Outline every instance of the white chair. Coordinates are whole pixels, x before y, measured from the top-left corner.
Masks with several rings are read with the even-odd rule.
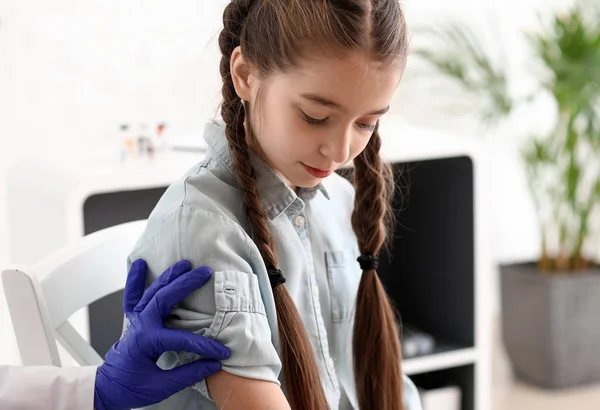
[[[111,227],[86,236],[52,254],[34,266],[28,267],[16,267],[2,271],[2,279],[8,307],[23,365],[27,366],[46,365],[62,366],[57,343],[61,344],[69,355],[80,365],[99,365],[104,361],[91,346],[75,329],[67,320],[81,309],[102,298],[124,288],[127,275],[126,258],[131,251],[146,225],[146,220],[141,220]]]

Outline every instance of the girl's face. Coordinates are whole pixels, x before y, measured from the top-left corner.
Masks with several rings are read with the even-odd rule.
[[[285,73],[275,74],[263,79],[254,76],[237,48],[232,57],[232,71],[236,90],[242,99],[250,102],[252,127],[255,138],[253,149],[293,187],[314,187],[334,171],[352,160],[362,152],[371,137],[377,122],[387,111],[402,74],[401,68],[396,65],[383,65],[358,54],[342,58],[318,58],[305,61],[298,67]]]

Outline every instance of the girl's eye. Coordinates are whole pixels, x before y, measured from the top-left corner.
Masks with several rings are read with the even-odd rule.
[[[306,114],[305,112],[301,111],[301,115],[303,119],[307,122],[312,125],[323,125],[327,122],[328,118],[320,119],[314,118]]]
[[[376,124],[370,125],[372,124],[358,123],[357,124],[358,126],[363,129],[367,131],[372,133],[374,132],[376,128]]]

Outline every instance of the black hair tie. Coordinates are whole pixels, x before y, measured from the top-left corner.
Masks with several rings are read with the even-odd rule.
[[[286,279],[280,270],[273,267],[269,267],[267,271],[271,285],[271,286],[274,290],[277,286],[284,284],[286,281]]]
[[[371,255],[362,255],[358,257],[357,261],[359,262],[360,266],[363,271],[374,270],[378,269],[378,263],[379,261],[377,256]]]

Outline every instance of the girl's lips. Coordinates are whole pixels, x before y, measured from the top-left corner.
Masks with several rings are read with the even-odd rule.
[[[316,168],[311,167],[305,164],[303,164],[303,165],[308,172],[312,175],[317,178],[325,178],[329,176],[334,171],[330,170],[323,170]]]

